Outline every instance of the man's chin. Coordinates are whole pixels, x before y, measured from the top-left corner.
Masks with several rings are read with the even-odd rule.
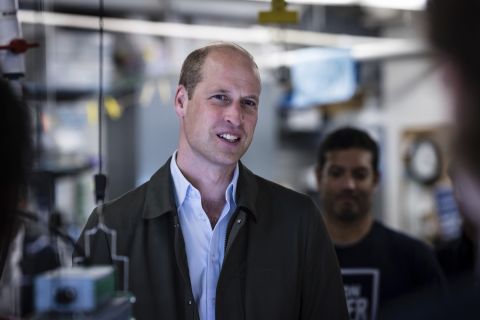
[[[352,223],[356,222],[361,218],[361,214],[355,210],[343,210],[336,213],[338,214],[335,215],[338,220],[344,223]]]

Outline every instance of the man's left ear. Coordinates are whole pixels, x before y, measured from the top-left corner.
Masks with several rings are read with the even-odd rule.
[[[183,85],[179,85],[176,90],[175,98],[174,101],[175,107],[175,111],[179,117],[183,117],[184,116],[186,111],[185,108],[188,98],[188,94],[186,89]]]

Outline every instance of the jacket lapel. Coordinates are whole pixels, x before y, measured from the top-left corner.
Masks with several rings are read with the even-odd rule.
[[[258,210],[256,210],[257,206],[258,188],[257,181],[257,177],[247,168],[240,162],[239,165],[239,176],[237,184],[237,190],[236,199],[237,207],[247,212],[252,214],[255,219],[257,219],[259,214]]]
[[[149,182],[146,194],[145,205],[142,215],[144,219],[150,219],[158,217],[169,212],[176,212],[175,194],[174,193],[173,180],[170,171],[170,166],[171,156],[166,163],[152,176]]]
[[[145,206],[142,215],[144,220],[150,220],[161,217],[166,214],[170,214],[169,222],[174,230],[172,240],[174,248],[175,258],[179,272],[186,287],[193,304],[193,298],[184,241],[178,217],[176,205],[173,181],[170,170],[170,162],[173,159],[170,157],[166,163],[152,176],[148,184],[148,188],[146,194]],[[194,318],[198,318],[195,306],[193,309]]]

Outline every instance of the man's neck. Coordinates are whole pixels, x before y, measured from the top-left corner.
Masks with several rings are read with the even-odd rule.
[[[367,235],[371,228],[373,223],[373,218],[371,214],[367,215],[361,219],[355,221],[347,222],[341,221],[337,219],[333,218],[328,214],[325,217],[325,222],[327,229],[334,244],[337,245],[344,246],[351,245],[359,241]]]
[[[228,185],[232,179],[236,165],[226,166],[208,164],[202,161],[194,160],[190,159],[190,157],[180,155],[180,149],[177,153],[176,162],[178,167],[186,179],[200,192],[202,199],[206,198],[211,201],[217,201],[225,197],[225,192]]]
[[[230,170],[216,170],[212,168],[206,169],[196,168],[193,170],[188,170],[188,168],[182,168],[179,164],[179,168],[187,180],[197,189],[198,189],[202,197],[202,199],[206,199],[212,201],[217,201],[225,198],[225,192],[227,187],[231,181],[233,176],[234,168]]]
[[[191,166],[188,161],[183,161],[179,159],[177,153],[177,165],[184,176],[200,193],[201,197],[202,206],[213,226],[219,218],[226,202],[225,193],[227,188],[233,177],[235,166],[230,167],[224,166],[202,166],[198,164]]]

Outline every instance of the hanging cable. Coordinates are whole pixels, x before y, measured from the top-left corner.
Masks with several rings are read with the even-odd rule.
[[[103,166],[102,159],[102,114],[104,98],[103,95],[103,46],[104,28],[103,24],[104,6],[103,0],[100,0],[99,19],[99,84],[98,107],[98,117],[99,133],[98,137],[99,139],[98,144],[99,148],[98,153],[99,151],[99,173],[102,173],[102,164]]]
[[[98,107],[98,125],[99,129],[98,136],[98,155],[99,167],[98,174],[94,175],[95,191],[95,200],[97,204],[102,204],[105,198],[105,194],[107,179],[106,175],[103,174],[103,158],[102,137],[103,129],[102,131],[103,119],[102,114],[104,106],[103,78],[104,64],[104,56],[103,52],[104,46],[104,0],[99,0],[99,71],[99,84]]]

